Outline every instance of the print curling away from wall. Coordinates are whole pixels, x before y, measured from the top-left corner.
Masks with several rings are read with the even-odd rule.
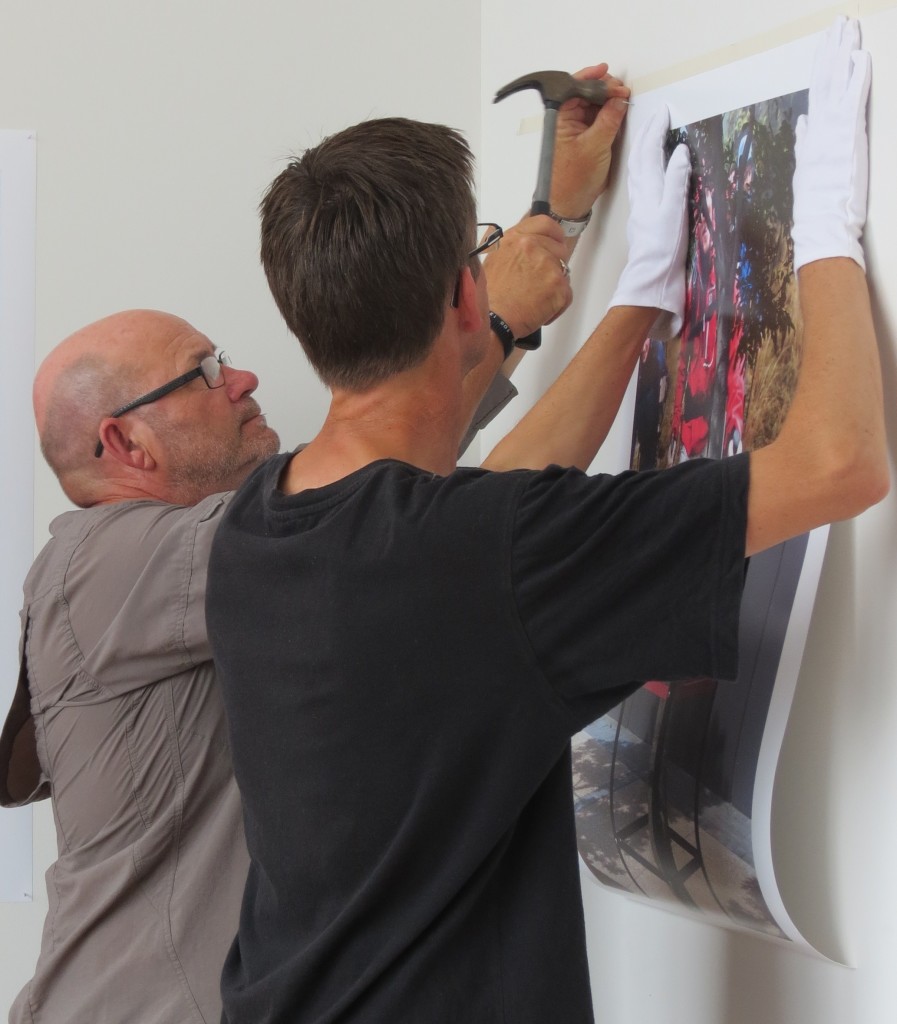
[[[825,531],[816,531],[754,557],[748,567],[740,628],[740,670],[736,683],[701,677],[681,682],[651,681],[618,708],[573,738],[574,790],[580,854],[592,875],[604,885],[730,925],[784,940],[801,941],[777,892],[769,851],[769,811],[773,769],[790,703],[825,545]],[[696,457],[722,458],[767,444],[779,431],[793,393],[800,359],[800,322],[790,240],[795,123],[808,104],[805,90],[701,119],[671,132],[670,147],[684,141],[693,155],[689,205],[691,235],[684,330],[671,342],[646,339],[638,368],[630,461],[633,469],[663,468]]]

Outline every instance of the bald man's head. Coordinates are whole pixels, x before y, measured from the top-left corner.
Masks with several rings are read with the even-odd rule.
[[[33,396],[35,416],[43,454],[71,500],[82,506],[149,496],[188,505],[211,493],[236,487],[253,466],[278,449],[277,436],[267,426],[251,394],[258,382],[255,376],[245,371],[227,369],[221,387],[211,391],[200,377],[162,399],[111,420],[111,412],[199,365],[200,360],[214,351],[211,341],[178,316],[154,310],[131,310],[110,315],[79,330],[59,344],[42,363],[35,377]],[[110,443],[100,458],[94,456],[101,429],[109,432]]]
[[[137,372],[136,359],[141,347],[141,339],[155,332],[158,326],[165,323],[168,315],[145,311],[130,311],[112,315],[85,327],[68,337],[51,352],[38,369],[33,388],[35,418],[44,456],[66,490],[78,481],[86,485],[94,469],[92,456],[100,420],[125,402],[134,389]]]

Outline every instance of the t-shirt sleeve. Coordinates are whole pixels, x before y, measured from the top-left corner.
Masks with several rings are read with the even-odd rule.
[[[749,458],[743,455],[719,461],[697,460],[666,470],[591,477],[577,471],[554,467],[533,477],[518,502],[513,532],[512,581],[519,614],[537,661],[553,688],[569,704],[580,704],[591,695],[624,697],[634,683],[706,676],[730,679],[736,675],[739,607],[743,585]]]

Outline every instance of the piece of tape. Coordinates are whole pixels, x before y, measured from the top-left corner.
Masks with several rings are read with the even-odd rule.
[[[838,14],[844,14],[861,20],[864,16],[894,8],[897,4],[892,0],[855,0],[851,3],[838,4],[716,50],[709,52],[638,78],[630,83],[634,104],[638,93],[645,93],[769,50],[823,30],[829,26]],[[525,135],[541,130],[543,118],[541,113],[521,119],[517,135]]]

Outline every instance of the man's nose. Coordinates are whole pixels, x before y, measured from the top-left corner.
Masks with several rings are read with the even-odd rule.
[[[223,368],[225,379],[225,386],[232,401],[237,401],[245,395],[251,394],[258,387],[259,381],[256,375],[250,371],[229,366]]]

